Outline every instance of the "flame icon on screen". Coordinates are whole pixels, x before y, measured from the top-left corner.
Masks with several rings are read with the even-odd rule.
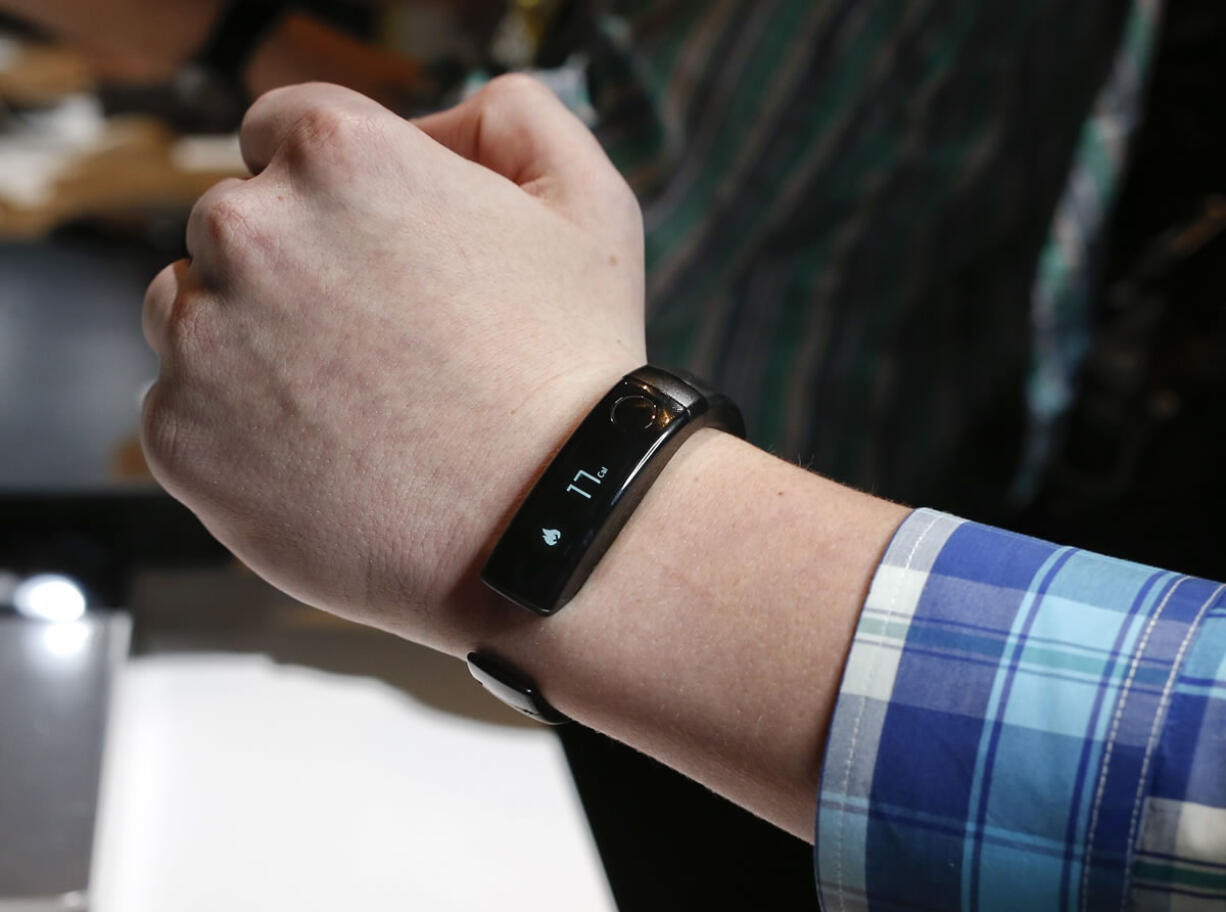
[[[544,541],[548,546],[555,546],[561,538],[561,532],[556,529],[542,529],[542,533]]]

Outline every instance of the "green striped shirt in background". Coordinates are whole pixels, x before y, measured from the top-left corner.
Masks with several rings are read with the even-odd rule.
[[[1045,298],[1037,287],[1038,261],[1070,177],[1095,147],[1080,139],[1117,58],[1130,48],[1149,46],[1134,17],[1122,42],[1128,7],[1109,0],[617,0],[602,5],[589,66],[599,134],[640,195],[647,230],[650,356],[715,380],[744,407],[752,440],[852,485],[894,498],[997,519],[1017,468],[1026,423],[1026,379],[1032,370],[1031,298],[1050,302],[1053,284],[1091,264],[1088,258],[1044,266]]]

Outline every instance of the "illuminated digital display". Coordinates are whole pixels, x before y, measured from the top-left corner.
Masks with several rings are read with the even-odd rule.
[[[674,432],[684,426],[685,408],[673,399],[643,383],[623,379],[601,402],[574,435],[566,442],[509,525],[487,563],[481,576],[490,586],[511,599],[544,615],[554,612],[570,598],[607,547],[666,459],[656,459],[683,442]]]

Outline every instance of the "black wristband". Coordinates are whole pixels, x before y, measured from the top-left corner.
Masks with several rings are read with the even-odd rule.
[[[481,571],[482,580],[499,594],[543,616],[562,608],[580,588],[670,458],[693,432],[708,426],[744,436],[743,419],[733,403],[691,376],[646,366],[627,375],[607,393],[563,445],[510,522]],[[490,692],[511,707],[539,721],[558,725],[570,720],[544,698],[533,679],[499,656],[484,651],[467,654],[468,670]]]
[[[471,652],[466,658],[469,671],[476,680],[493,695],[508,706],[537,721],[551,725],[562,725],[572,720],[547,702],[533,680],[508,662],[489,652]]]
[[[727,397],[710,391],[694,378],[646,366],[627,375],[606,394],[559,451],[510,522],[484,566],[480,577],[488,586],[514,602],[543,616],[556,612],[575,595],[670,458],[692,433],[707,426],[744,436],[741,414]]]

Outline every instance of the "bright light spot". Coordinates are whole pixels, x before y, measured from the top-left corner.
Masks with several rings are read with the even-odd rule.
[[[57,622],[69,622],[78,620],[84,615],[86,608],[85,595],[75,581],[59,574],[40,574],[26,579],[15,588],[12,598],[14,608],[21,614],[33,619]]]
[[[73,622],[48,624],[43,634],[43,643],[48,652],[58,657],[67,657],[79,653],[89,640],[91,633],[91,625],[82,621]]]

